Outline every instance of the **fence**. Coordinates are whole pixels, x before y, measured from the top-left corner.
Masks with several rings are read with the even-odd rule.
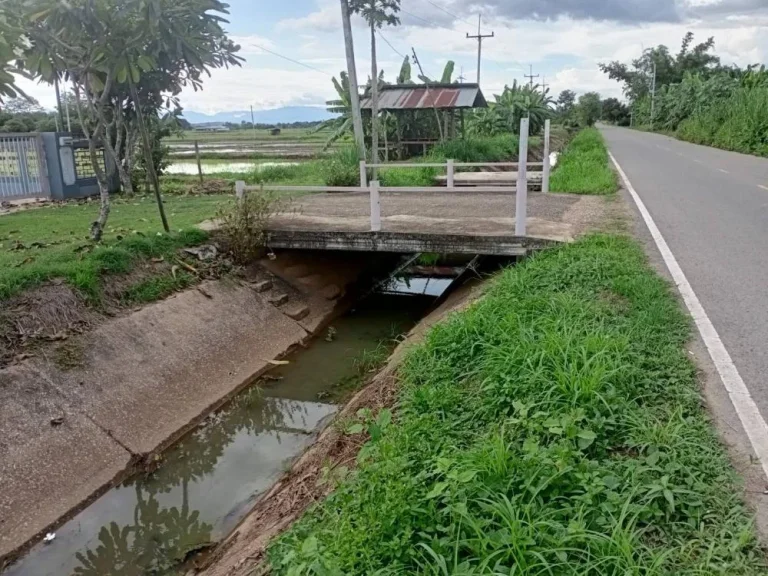
[[[550,165],[549,150],[550,120],[545,121],[545,152],[544,161],[540,163],[527,163],[529,127],[529,119],[523,118],[521,122],[519,154],[520,162],[496,163],[459,163],[449,160],[445,163],[374,163],[360,162],[360,187],[258,185],[249,187],[242,181],[236,181],[236,195],[240,200],[248,191],[261,191],[265,189],[283,192],[346,192],[367,193],[370,197],[370,219],[372,232],[381,232],[381,194],[397,192],[402,193],[454,193],[471,191],[476,192],[495,193],[516,192],[515,236],[526,236],[528,180],[527,169],[529,165],[543,166],[542,191],[548,191]],[[447,187],[383,187],[378,180],[368,181],[367,170],[371,168],[396,168],[406,168],[442,167],[447,169]],[[455,167],[481,167],[484,166],[496,166],[517,167],[517,186],[474,186],[470,189],[455,186]]]
[[[0,201],[5,201],[39,197],[50,197],[50,191],[44,150],[41,136],[37,134],[2,134],[0,138]]]

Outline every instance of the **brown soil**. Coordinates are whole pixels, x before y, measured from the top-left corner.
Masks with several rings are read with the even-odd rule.
[[[101,315],[88,306],[83,298],[63,282],[55,282],[24,293],[0,304],[0,368],[35,355],[41,348],[54,342],[62,342],[74,335],[82,333],[99,320]]]
[[[332,471],[343,466],[350,468],[355,466],[357,453],[366,440],[365,435],[350,435],[343,432],[338,424],[352,418],[360,408],[368,408],[376,412],[382,408],[395,406],[398,392],[397,368],[410,347],[421,341],[429,328],[448,314],[467,307],[483,294],[478,281],[472,281],[452,294],[445,303],[421,322],[397,348],[384,369],[363,389],[354,396],[335,417],[333,422],[323,431],[316,442],[260,500],[234,533],[205,556],[196,560],[188,575],[203,574],[207,576],[248,576],[265,573],[264,555],[271,540],[289,527],[313,504],[325,498],[333,489],[332,482],[319,482],[323,477],[333,477]]]

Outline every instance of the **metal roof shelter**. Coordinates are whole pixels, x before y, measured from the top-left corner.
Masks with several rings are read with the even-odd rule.
[[[474,83],[458,84],[451,84],[431,83],[428,87],[423,84],[403,84],[382,86],[379,91],[379,111],[417,110],[422,109],[455,109],[484,108],[488,106],[487,102],[478,84]],[[361,104],[361,108],[370,110],[372,106],[370,97],[364,99]]]

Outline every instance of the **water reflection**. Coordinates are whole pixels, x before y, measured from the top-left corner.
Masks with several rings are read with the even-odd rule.
[[[321,421],[336,411],[334,406],[272,397],[262,397],[260,389],[253,387],[235,398],[227,409],[214,415],[166,454],[161,466],[152,473],[132,480],[109,492],[60,529],[52,544],[37,546],[23,561],[7,570],[7,575],[139,576],[173,574],[173,569],[191,553],[209,545],[230,531],[247,511],[259,494],[268,488],[285,467],[287,461],[300,452],[311,440],[311,433]]]

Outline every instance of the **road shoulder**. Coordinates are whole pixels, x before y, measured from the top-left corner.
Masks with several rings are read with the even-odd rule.
[[[694,329],[687,348],[696,365],[702,393],[702,400],[706,405],[721,442],[726,446],[729,458],[743,482],[743,498],[755,514],[755,523],[762,542],[768,542],[768,481],[719,375],[699,331]],[[622,227],[642,245],[652,267],[668,282],[673,283],[673,279],[653,238],[628,190],[622,185],[616,201],[623,205]],[[686,307],[679,292],[675,290],[681,306]]]

